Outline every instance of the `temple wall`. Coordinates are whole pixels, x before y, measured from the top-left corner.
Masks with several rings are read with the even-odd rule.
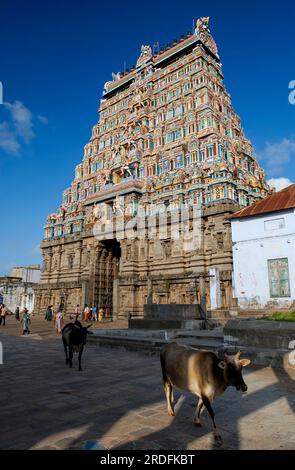
[[[149,296],[153,303],[166,304],[173,303],[180,304],[184,303],[189,304],[199,303],[201,298],[200,285],[200,276],[205,276],[205,286],[207,302],[207,308],[210,308],[210,279],[207,275],[210,269],[219,270],[221,306],[230,307],[232,300],[232,269],[231,226],[225,218],[238,208],[232,204],[213,204],[204,210],[200,227],[202,235],[201,243],[196,249],[184,250],[180,243],[170,238],[163,240],[120,240],[121,255],[120,259],[113,255],[111,241],[107,244],[97,241],[93,235],[81,236],[72,236],[52,242],[46,241],[42,246],[44,260],[41,281],[35,291],[36,297],[35,312],[42,313],[50,303],[57,309],[62,300],[66,313],[73,314],[78,303],[82,307],[85,303],[105,306],[107,315],[126,317],[130,313],[134,315],[142,315]],[[112,307],[114,287],[113,282],[116,278],[116,311],[112,313]]]

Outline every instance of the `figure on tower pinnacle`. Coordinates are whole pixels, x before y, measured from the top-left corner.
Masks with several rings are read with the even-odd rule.
[[[202,17],[197,20],[195,34],[198,40],[199,40],[212,51],[214,55],[219,59],[218,50],[217,46],[210,32],[209,25],[209,23],[210,17]]]

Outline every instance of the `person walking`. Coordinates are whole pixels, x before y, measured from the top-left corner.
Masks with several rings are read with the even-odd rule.
[[[5,326],[6,320],[6,316],[8,313],[8,311],[5,305],[3,304],[1,305],[0,314],[0,325],[1,325]]]
[[[45,320],[50,321],[52,321],[53,317],[53,313],[52,306],[49,305],[46,310],[45,316]]]
[[[20,310],[18,306],[15,311],[15,317],[16,321],[20,321]]]
[[[80,306],[81,305],[77,304],[75,310],[75,316],[76,320],[78,319],[81,313],[80,308]]]
[[[90,310],[87,304],[85,304],[84,311],[84,321],[88,321],[88,317]]]
[[[102,307],[99,309],[98,321],[101,322],[102,320],[104,315],[104,311]]]
[[[64,322],[63,319],[63,314],[60,308],[56,315],[55,322],[55,327],[57,334],[60,334],[62,330]]]
[[[23,311],[23,316],[21,321],[23,329],[23,335],[28,334],[30,334],[29,326],[31,322],[30,318],[30,314],[27,308],[25,307]]]
[[[88,317],[88,321],[91,321],[92,320],[93,310],[92,303],[90,306]]]
[[[92,318],[95,322],[96,321],[98,320],[97,315],[97,307],[95,304],[93,308],[93,313]]]

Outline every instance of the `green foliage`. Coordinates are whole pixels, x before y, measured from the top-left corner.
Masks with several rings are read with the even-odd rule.
[[[284,321],[295,322],[295,311],[293,312],[276,312],[268,316],[263,317],[261,318],[262,320],[275,321]]]

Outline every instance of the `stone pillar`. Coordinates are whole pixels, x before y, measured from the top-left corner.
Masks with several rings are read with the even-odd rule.
[[[153,286],[152,281],[149,276],[147,280],[147,304],[149,304],[153,303]]]
[[[89,304],[88,293],[88,281],[83,281],[82,284],[81,305],[81,308],[84,309],[84,305],[87,304]]]
[[[98,308],[105,308],[104,297],[106,287],[105,283],[106,271],[106,262],[107,250],[103,249],[101,252],[99,260],[98,277]]]
[[[221,292],[220,281],[220,276],[219,269],[217,268],[210,268],[209,270],[210,278],[210,297],[211,309],[217,309],[221,308],[222,302]]]
[[[204,276],[200,276],[199,280],[200,296],[200,302],[201,308],[204,314],[207,315],[207,311],[206,292],[206,283],[205,278]]]
[[[49,260],[48,273],[48,277],[49,279],[52,273],[53,265],[53,254],[52,247],[50,247],[49,250],[49,258],[48,256]]]
[[[80,280],[80,276],[83,270],[82,255],[83,257],[83,243],[81,239],[79,242],[78,255],[79,259],[78,263],[79,269],[78,277],[78,281]]]
[[[119,281],[116,277],[113,281],[113,306],[112,317],[115,321],[118,317],[119,311]]]
[[[58,256],[57,273],[57,282],[59,281],[61,268],[62,264],[62,259],[63,253],[64,249],[63,251],[61,244],[58,248]]]

